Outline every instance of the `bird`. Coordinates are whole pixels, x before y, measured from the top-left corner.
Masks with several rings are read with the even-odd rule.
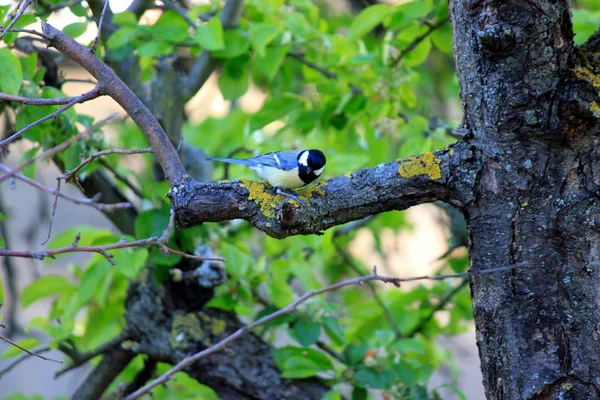
[[[275,188],[277,193],[285,195],[294,199],[305,205],[298,197],[286,191],[289,189],[296,189],[304,186],[314,181],[320,176],[324,169],[326,162],[326,157],[323,152],[317,149],[306,149],[302,150],[295,150],[272,152],[246,159],[224,158],[208,158],[208,160],[244,165],[254,171],[265,181],[271,186]]]

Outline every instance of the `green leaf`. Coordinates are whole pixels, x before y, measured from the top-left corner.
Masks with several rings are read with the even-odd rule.
[[[137,52],[139,56],[146,57],[151,57],[153,58],[159,56],[165,56],[171,54],[173,50],[173,46],[167,42],[161,41],[152,41],[143,44],[137,48]]]
[[[24,152],[21,158],[21,163],[26,162],[34,158],[41,149],[42,148],[36,146]],[[35,176],[36,162],[24,168],[21,173],[27,177],[33,179]]]
[[[129,44],[133,44],[134,39],[136,39],[139,33],[137,26],[131,27],[126,26],[118,30],[110,36],[107,42],[107,48],[113,50],[119,49]]]
[[[377,4],[365,8],[352,22],[349,29],[349,39],[358,39],[365,35],[378,25],[388,16],[393,12],[393,8],[391,6],[384,4]]]
[[[0,71],[3,71],[0,74],[0,91],[13,95],[18,95],[23,79],[23,75],[21,65],[18,58],[7,48],[2,48],[0,51]]]
[[[2,277],[0,273],[0,308],[4,301],[4,293],[3,288]],[[0,237],[0,248],[3,248],[4,246],[4,238]],[[1,321],[1,315],[0,317],[0,323]]]
[[[66,230],[61,233],[52,240],[48,246],[50,248],[64,247],[72,244],[77,233],[80,233],[80,239],[78,243],[79,246],[91,246],[98,238],[112,234],[108,229],[102,229],[85,225],[72,227]]]
[[[0,357],[0,359],[7,359],[19,355],[25,354],[24,351],[15,346],[9,345],[4,353]],[[41,342],[36,338],[30,337],[14,342],[21,346],[29,350],[38,345]]]
[[[138,23],[137,18],[133,12],[129,11],[126,11],[113,15],[111,22],[118,25],[122,27],[137,27]]]
[[[357,368],[354,377],[356,384],[365,388],[378,389],[386,389],[392,386],[396,379],[394,372],[387,370],[380,371],[362,365]]]
[[[216,17],[212,17],[206,24],[201,25],[196,29],[195,40],[202,48],[210,51],[217,50],[221,50],[225,49],[224,34],[222,25],[220,19]]]
[[[213,50],[212,53],[213,57],[220,58],[234,58],[244,54],[248,51],[249,47],[249,39],[238,30],[227,30],[223,32],[223,36],[224,48],[220,50]]]
[[[88,22],[76,22],[68,25],[63,28],[63,32],[69,36],[73,38],[76,38],[80,36],[86,32],[88,26]]]
[[[254,49],[259,56],[265,56],[265,49],[268,44],[277,36],[279,32],[279,28],[276,26],[263,23],[254,23],[250,25],[248,33],[250,41]]]
[[[188,30],[189,26],[185,19],[175,11],[169,10],[164,12],[156,23],[150,27],[150,31],[156,38],[174,43],[185,41],[189,37]]]
[[[134,228],[136,239],[143,239],[161,235],[167,227],[170,219],[168,212],[163,209],[151,209],[143,212],[139,214],[135,221]]]
[[[414,386],[418,381],[418,377],[417,372],[412,365],[404,361],[400,360],[392,366],[392,370],[400,381],[404,382],[408,386]]]
[[[351,400],[366,400],[368,399],[368,395],[367,391],[363,388],[359,387],[354,387],[352,393]]]
[[[269,82],[274,78],[287,54],[289,47],[287,44],[282,46],[272,47],[267,48],[265,52],[264,56],[257,54],[254,61],[257,67],[266,77]]]
[[[452,54],[453,50],[452,33],[451,25],[448,22],[441,27],[432,32],[431,37],[433,44],[441,51],[447,54]]]
[[[340,345],[344,345],[345,341],[344,333],[337,319],[332,317],[324,317],[321,322],[322,322],[325,332],[328,336],[335,344]]]
[[[107,276],[108,269],[112,266],[105,260],[103,259],[92,264],[85,272],[81,278],[79,286],[79,295],[81,303],[86,303],[93,298],[99,288],[103,286],[104,280]]]
[[[250,131],[254,131],[262,128],[270,123],[281,119],[285,117],[294,110],[301,107],[302,102],[296,95],[285,95],[281,97],[275,97],[271,94],[265,102],[259,111],[251,117],[250,124]]]
[[[317,342],[320,335],[321,325],[317,323],[306,317],[300,317],[293,325],[293,329],[292,331],[295,338],[303,347],[307,347]]]
[[[218,84],[221,92],[225,100],[235,100],[245,94],[249,87],[249,74],[246,67],[246,63],[240,60],[248,57],[243,56],[231,60],[226,63],[218,80]]]
[[[327,393],[320,399],[323,400],[342,400],[342,397],[340,392],[338,391],[331,391]]]
[[[277,366],[282,372],[282,377],[289,379],[298,379],[305,378],[316,375],[319,372],[331,370],[333,367],[327,356],[313,349],[307,348],[302,349],[289,346],[274,350],[274,356]]]
[[[68,293],[72,291],[75,287],[71,282],[64,277],[59,275],[47,275],[35,280],[24,289],[21,295],[21,304],[23,307],[27,307],[37,301],[45,297],[57,294]]]

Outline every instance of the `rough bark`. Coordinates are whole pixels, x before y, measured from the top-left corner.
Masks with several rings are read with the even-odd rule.
[[[475,321],[485,388],[488,399],[600,399],[600,312],[597,295],[600,289],[598,224],[600,220],[598,154],[598,121],[590,102],[598,96],[589,67],[576,66],[568,1],[485,1],[450,1],[450,9],[454,31],[454,48],[465,114],[464,127],[473,134],[469,142],[475,155],[477,176],[473,186],[473,198],[463,208],[469,227],[471,268],[478,270],[524,261],[529,266],[505,274],[474,277],[471,282]]]
[[[198,352],[230,335],[242,326],[235,315],[217,309],[203,308],[204,303],[212,296],[212,292],[193,282],[168,283],[159,287],[152,283],[152,278],[145,278],[129,287],[126,317],[129,331],[136,343],[132,349],[149,355],[152,359],[173,364],[179,362],[187,355]],[[199,361],[185,370],[192,377],[212,388],[223,399],[320,399],[330,388],[316,379],[292,380],[282,379],[271,354],[272,347],[253,334],[249,334],[229,345],[227,351],[216,353]]]

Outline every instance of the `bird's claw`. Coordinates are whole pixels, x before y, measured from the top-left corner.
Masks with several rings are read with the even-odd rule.
[[[306,207],[307,205],[306,203],[297,196],[294,194],[288,192],[278,188],[276,189],[276,193],[287,197],[292,199],[296,201],[302,205]]]

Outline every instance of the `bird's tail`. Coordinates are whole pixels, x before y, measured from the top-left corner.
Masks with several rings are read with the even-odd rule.
[[[254,166],[257,164],[256,163],[250,160],[243,159],[225,158],[207,158],[207,160],[217,161],[235,164],[250,166]]]

